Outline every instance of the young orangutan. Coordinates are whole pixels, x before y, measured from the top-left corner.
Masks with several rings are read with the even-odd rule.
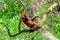
[[[33,29],[37,27],[38,29],[39,25],[38,27],[39,24],[33,21],[33,19],[34,21],[36,17],[40,17],[38,16],[36,16],[31,19],[30,17],[25,14],[21,14],[21,19],[25,25],[26,25],[33,30]],[[42,26],[41,24],[40,26]]]

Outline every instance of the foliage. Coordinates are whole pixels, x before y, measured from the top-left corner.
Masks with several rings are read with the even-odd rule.
[[[7,27],[10,28],[11,35],[12,34],[13,34],[17,33],[18,29],[18,25],[19,21],[20,17],[19,19],[20,13],[23,8],[20,2],[22,0],[18,1],[20,0],[16,1],[18,0],[4,0],[4,3],[0,2],[1,5],[5,5],[1,7],[3,8],[0,10],[0,22],[4,22],[5,24],[1,25],[0,23],[0,40],[31,40],[32,37],[34,37],[34,40],[46,40],[45,36],[44,36],[40,33],[38,32],[40,31],[36,31],[31,33],[23,33],[15,37],[9,37],[8,32],[7,34],[6,26],[5,25],[9,26]],[[57,19],[53,22],[51,23],[55,26],[52,28],[52,31],[50,30],[52,34],[53,34],[60,39],[60,35],[59,37],[60,33],[60,14],[57,13],[55,16],[51,16],[51,14],[50,12],[46,20],[45,24],[45,26],[47,22],[50,23],[52,22],[49,22],[49,20],[55,18],[53,19]],[[39,16],[43,15],[43,14],[53,3],[49,4],[48,4],[44,6],[40,7],[37,8],[39,8],[38,12]],[[26,29],[26,27],[22,22],[21,26],[21,30]],[[28,5],[32,3],[30,0],[24,0]],[[29,8],[28,6],[26,12],[28,12]],[[46,28],[47,28],[47,27],[46,26]]]

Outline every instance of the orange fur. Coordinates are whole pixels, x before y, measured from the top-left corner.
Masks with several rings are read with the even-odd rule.
[[[21,14],[21,19],[25,25],[26,25],[30,28],[34,28],[34,26],[38,26],[39,25],[35,22],[32,21],[36,18],[33,18],[33,20],[28,16],[25,14]]]

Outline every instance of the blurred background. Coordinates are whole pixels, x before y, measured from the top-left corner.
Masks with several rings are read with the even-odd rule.
[[[19,23],[19,19],[20,19],[21,12],[24,9],[24,13],[31,17],[31,18],[37,15],[37,16],[40,16],[41,18],[38,18],[38,20],[35,21],[41,22],[42,19],[41,19],[46,11],[53,5],[55,5],[55,6],[53,6],[52,11],[51,12],[48,12],[47,18],[46,19],[44,23],[44,26],[47,31],[50,32],[54,37],[58,38],[58,40],[60,40],[60,0],[0,0],[0,22],[4,22],[0,24],[0,40],[50,40],[46,38],[42,33],[43,31],[41,31],[40,32],[38,30],[31,33],[29,33],[30,32],[23,33],[16,36],[14,37],[9,37],[8,32],[7,32],[6,25],[10,29],[10,33],[13,34],[17,33],[18,30],[18,23]],[[20,27],[22,31],[23,29],[27,29],[27,26],[26,25],[25,26],[23,22],[21,23]],[[22,4],[24,4],[24,6],[26,7],[26,9],[23,8],[23,5]],[[57,6],[55,7],[55,6]],[[55,4],[56,4],[56,5]],[[4,24],[3,24],[4,23]],[[33,39],[32,39],[33,38]]]

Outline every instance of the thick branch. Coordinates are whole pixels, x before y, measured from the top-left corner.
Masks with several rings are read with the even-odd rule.
[[[45,26],[42,26],[42,27],[39,31],[41,30],[42,34],[46,37],[48,38],[46,39],[53,40],[57,40],[59,39],[54,36],[48,31],[43,27]]]
[[[49,7],[45,13],[46,14],[48,14],[50,12],[55,13],[55,11],[53,11],[58,5],[58,3],[54,3],[53,5]]]

